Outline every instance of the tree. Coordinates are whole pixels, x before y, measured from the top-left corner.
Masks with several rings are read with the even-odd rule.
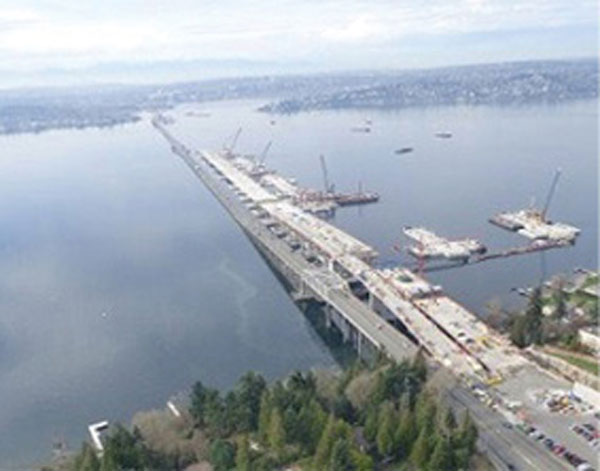
[[[119,467],[115,458],[114,453],[110,448],[106,449],[105,448],[102,458],[100,470],[103,471],[119,471],[120,467]]]
[[[281,415],[278,409],[276,407],[272,412],[269,426],[268,441],[271,448],[278,454],[282,451],[285,444],[285,432]]]
[[[329,465],[329,471],[354,471],[354,465],[351,458],[349,442],[343,438],[338,438],[333,445]]]
[[[207,390],[202,383],[199,381],[194,384],[190,397],[191,401],[190,412],[192,416],[196,421],[198,425],[202,425],[204,422],[204,402],[205,404]]]
[[[353,448],[351,451],[351,455],[352,461],[355,471],[373,471],[374,467],[374,463],[372,458],[367,454],[361,452]]]
[[[520,348],[524,348],[528,346],[527,340],[526,329],[527,321],[524,315],[519,315],[513,320],[510,331],[510,339],[516,346]]]
[[[75,465],[76,471],[100,471],[100,461],[99,461],[95,451],[89,443],[85,442],[82,447],[81,451],[77,458]]]
[[[542,310],[543,306],[540,287],[535,287],[531,294],[525,314],[517,317],[513,322],[511,328],[510,337],[514,344],[522,348],[531,345],[532,343],[539,344],[543,343],[543,337],[542,326],[543,314]]]
[[[418,379],[422,382],[426,381],[427,375],[427,363],[423,349],[419,348],[413,360],[412,367],[415,374]]]
[[[371,406],[368,410],[365,422],[364,431],[364,435],[367,441],[373,443],[376,439],[378,428],[378,410],[375,406]]]
[[[334,416],[330,415],[320,438],[315,454],[313,462],[315,470],[322,471],[328,464],[331,452],[336,436],[336,420]]]
[[[266,388],[266,381],[262,376],[253,372],[248,372],[240,378],[236,387],[237,412],[236,416],[238,421],[237,430],[248,432],[255,431],[258,427],[259,414],[262,396]]]
[[[322,433],[327,417],[322,408],[314,398],[308,403],[303,406],[297,416],[297,441],[311,454],[313,454],[315,450]]]
[[[416,420],[417,427],[419,431],[426,430],[429,432],[433,432],[436,413],[436,405],[433,398],[429,392],[424,392],[418,396],[415,408]]]
[[[389,402],[384,402],[380,409],[379,415],[380,419],[376,439],[377,449],[380,455],[385,456],[390,456],[394,451],[394,434],[397,426],[396,419],[396,412],[393,405]]]
[[[222,439],[218,439],[213,442],[210,451],[210,461],[216,471],[227,471],[235,466],[235,452],[233,446],[228,442]]]
[[[450,437],[453,431],[457,425],[455,417],[451,409],[447,405],[439,406],[437,414],[438,416],[437,420],[438,430],[446,436]]]
[[[454,467],[452,453],[449,439],[447,437],[439,436],[428,464],[429,471],[453,471]]]
[[[261,396],[259,417],[258,418],[258,432],[259,440],[263,443],[267,443],[272,410],[269,391],[265,390]]]
[[[396,445],[396,456],[399,458],[403,458],[408,456],[413,444],[417,437],[417,431],[414,413],[409,409],[404,409],[401,413],[396,431],[394,437],[394,441]]]
[[[468,411],[464,413],[463,419],[458,430],[458,443],[468,451],[469,456],[474,453],[477,440],[478,436],[478,431]]]
[[[118,469],[141,470],[144,466],[145,450],[139,438],[139,434],[132,434],[126,428],[119,424],[117,424],[111,433],[106,438],[104,446],[105,453]]]
[[[430,432],[426,428],[422,428],[419,435],[412,448],[410,457],[412,462],[421,469],[424,469],[428,462],[429,455],[431,450],[430,443]]]
[[[247,437],[244,435],[240,435],[237,441],[237,445],[235,459],[236,471],[250,471],[250,461],[248,441]]]
[[[336,417],[340,418],[350,423],[353,423],[355,419],[355,413],[354,408],[351,403],[346,396],[342,393],[337,396],[334,402],[333,407],[333,411]]]

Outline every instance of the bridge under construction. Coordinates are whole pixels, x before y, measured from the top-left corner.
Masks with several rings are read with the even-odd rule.
[[[419,349],[425,352],[431,363],[445,368],[466,387],[474,384],[497,385],[526,369],[542,374],[504,337],[490,328],[475,315],[445,294],[440,286],[433,285],[417,274],[404,267],[380,269],[373,266],[378,252],[372,247],[306,210],[294,193],[293,185],[288,186],[268,173],[254,171],[250,159],[227,152],[194,151],[176,139],[159,119],[153,119],[152,124],[166,138],[172,149],[216,197],[261,253],[286,282],[295,301],[313,299],[323,304],[326,324],[335,325],[347,342],[351,342],[361,356],[368,357],[380,352],[397,361],[413,358]],[[482,406],[470,396],[465,396],[462,389],[460,402],[472,411]],[[552,467],[532,466],[523,469],[564,469],[549,456]],[[520,444],[522,456],[536,456],[538,452]],[[506,434],[501,430],[489,433]]]

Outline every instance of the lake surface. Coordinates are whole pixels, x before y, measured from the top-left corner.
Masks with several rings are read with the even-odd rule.
[[[102,419],[127,421],[138,409],[162,407],[169,396],[200,379],[213,386],[228,387],[245,371],[252,368],[273,379],[292,370],[334,364],[330,354],[247,239],[198,180],[169,149],[162,137],[145,121],[108,130],[55,131],[44,134],[0,137],[0,356],[0,469],[18,469],[48,457],[53,440],[64,439],[73,447],[86,438],[88,423]],[[323,187],[318,155],[325,154],[331,179],[339,190],[356,188],[358,183],[381,194],[379,204],[339,210],[333,222],[377,248],[382,263],[412,262],[391,250],[393,244],[407,245],[400,231],[404,225],[423,225],[450,237],[476,236],[493,249],[523,244],[527,240],[488,224],[487,219],[498,210],[525,208],[533,195],[542,205],[557,166],[564,171],[549,212],[551,218],[579,226],[583,231],[575,247],[428,274],[450,294],[482,316],[492,298],[511,308],[521,302],[509,288],[536,283],[541,277],[597,265],[597,111],[595,101],[548,107],[511,108],[459,107],[392,112],[332,111],[274,117],[254,112],[259,102],[224,102],[190,106],[168,113],[178,119],[171,131],[187,143],[206,149],[221,148],[240,125],[243,129],[236,149],[244,153],[260,153],[268,140],[274,140],[266,163],[310,187]],[[351,133],[350,129],[367,119],[374,121],[371,134]],[[187,117],[189,109],[211,111],[211,117]],[[453,139],[436,139],[434,132],[451,130]],[[415,147],[411,154],[394,155],[395,148]]]

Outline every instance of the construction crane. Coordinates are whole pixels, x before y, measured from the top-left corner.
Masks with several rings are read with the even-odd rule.
[[[323,177],[324,182],[325,194],[334,193],[334,184],[330,184],[329,182],[327,169],[324,155],[320,154],[320,160]]]
[[[225,146],[224,144],[224,149],[229,155],[233,155],[233,151],[236,145],[242,130],[241,126],[236,132],[229,147]]]
[[[557,185],[562,172],[562,170],[559,166],[556,171],[549,191],[546,200],[544,207],[541,214],[541,218],[544,222],[546,219],[546,215],[555,191]]]
[[[272,143],[272,141],[269,141],[266,145],[260,156],[258,160],[258,164],[263,166],[266,159],[267,154],[271,147]]]

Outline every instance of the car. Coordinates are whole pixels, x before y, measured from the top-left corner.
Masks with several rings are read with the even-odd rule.
[[[542,433],[540,433],[536,438],[536,440],[540,441],[545,438],[545,435]]]
[[[563,445],[557,444],[556,444],[553,449],[553,452],[558,455],[560,455],[565,452],[565,448]]]

